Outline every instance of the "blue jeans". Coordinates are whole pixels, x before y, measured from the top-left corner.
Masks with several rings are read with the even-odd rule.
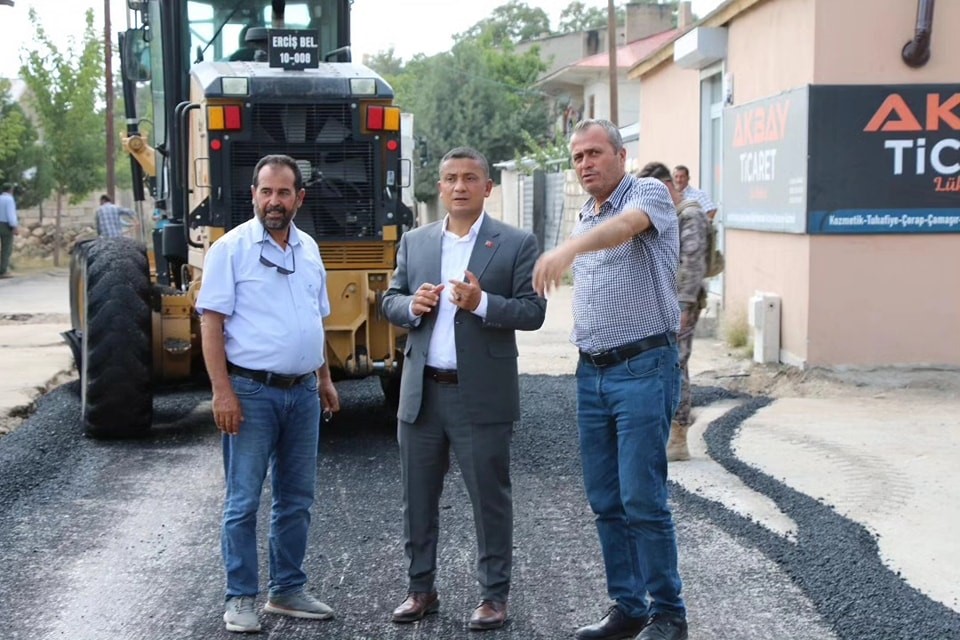
[[[269,541],[269,591],[272,596],[301,589],[306,582],[306,575],[302,569],[316,481],[320,410],[317,382],[314,376],[290,389],[271,387],[239,376],[231,376],[232,386],[240,401],[244,417],[239,434],[222,436],[222,447],[226,489],[221,536],[221,545],[226,574],[226,597],[256,596],[259,590],[256,526],[261,493],[268,467],[271,475],[272,502]]]
[[[678,405],[681,381],[676,344],[672,344],[642,353],[624,362],[602,368],[580,361],[577,371],[579,437],[586,495],[594,513],[606,571],[608,594],[628,616],[637,617],[663,612],[685,616],[678,565],[675,529],[668,505],[666,445],[672,418]]]

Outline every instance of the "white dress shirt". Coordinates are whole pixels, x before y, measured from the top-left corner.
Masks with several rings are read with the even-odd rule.
[[[482,212],[467,234],[461,237],[448,230],[449,216],[444,217],[443,225],[441,257],[441,283],[445,286],[435,311],[437,317],[428,348],[426,364],[439,369],[457,369],[457,362],[454,323],[455,315],[459,308],[452,301],[452,286],[449,281],[454,280],[467,281],[465,273],[486,212]],[[481,292],[481,300],[474,314],[485,319],[488,301],[486,292]]]

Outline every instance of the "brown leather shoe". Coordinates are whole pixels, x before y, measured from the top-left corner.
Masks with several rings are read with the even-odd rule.
[[[475,609],[472,614],[468,625],[471,630],[486,630],[499,628],[503,626],[507,617],[507,603],[483,599]]]
[[[439,598],[436,592],[429,593],[419,592],[410,592],[402,604],[395,609],[392,614],[392,621],[396,623],[410,623],[420,620],[427,615],[432,614],[437,612],[439,608]]]

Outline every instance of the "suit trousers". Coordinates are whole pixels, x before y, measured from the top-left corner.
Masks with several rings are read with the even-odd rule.
[[[413,592],[434,592],[439,531],[439,504],[451,448],[456,456],[472,505],[478,547],[477,574],[482,599],[505,602],[509,592],[512,563],[513,510],[510,474],[510,444],[514,423],[471,423],[463,413],[459,385],[425,380],[420,414],[414,423],[399,421],[398,438],[400,451],[404,517],[405,553],[408,560],[409,590]]]

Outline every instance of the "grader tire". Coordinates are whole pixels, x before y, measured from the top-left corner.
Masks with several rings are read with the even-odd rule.
[[[80,371],[82,419],[86,435],[97,438],[126,438],[142,436],[149,430],[152,420],[152,357],[149,265],[144,247],[135,241],[124,238],[103,238],[91,242],[85,251],[86,261],[82,272],[84,306]]]

